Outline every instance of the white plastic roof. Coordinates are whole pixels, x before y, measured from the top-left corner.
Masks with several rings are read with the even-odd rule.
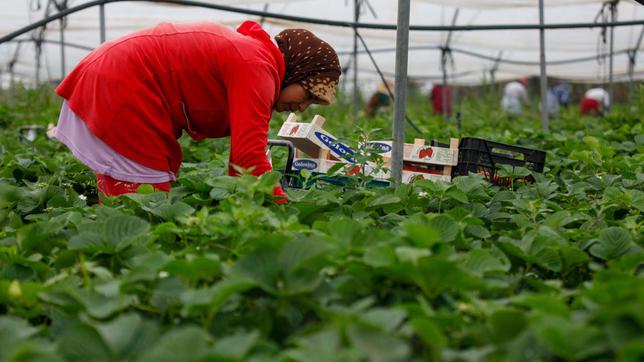
[[[539,74],[539,30],[506,30],[502,31],[458,31],[452,35],[453,63],[448,70],[450,82],[461,84],[477,84],[489,79],[489,71],[493,66],[493,61],[463,54],[459,50],[481,54],[493,59],[501,54],[504,59],[535,64],[500,64],[495,74],[498,81]],[[412,0],[411,25],[449,25],[456,10],[460,9],[456,25],[511,24],[538,24],[538,0]],[[549,65],[547,71],[549,76],[581,81],[606,81],[608,74],[608,60],[598,61],[596,55],[608,51],[608,45],[600,41],[601,28],[582,28],[546,30],[546,60],[553,61],[588,57],[588,61],[571,64]],[[218,21],[234,27],[246,19],[260,20],[255,17],[221,11],[148,2],[121,2],[106,5],[107,38],[112,39],[138,29],[154,25],[162,21],[183,22],[207,20]],[[262,10],[267,6],[269,12],[332,20],[353,21],[353,0],[202,0],[201,1],[247,9]],[[441,46],[447,37],[447,32],[412,31],[410,35],[409,76],[425,82],[436,82],[441,78],[440,53],[437,49],[415,49]],[[309,29],[333,45],[340,54],[341,64],[349,64],[353,42],[353,29],[269,19],[265,19],[265,28],[272,36],[287,27],[300,27]],[[587,23],[595,20],[604,2],[589,0],[545,0],[545,23]],[[9,79],[8,66],[12,59],[16,60],[13,70],[15,78],[30,81],[36,78],[35,46],[33,42],[24,42],[18,50],[16,42],[0,44],[0,78],[5,85]],[[2,0],[0,11],[0,37],[42,18],[47,0]],[[65,34],[66,42],[91,47],[99,46],[99,8],[91,8],[69,16]],[[624,50],[633,49],[643,26],[628,26],[615,28],[615,45],[614,72],[616,81],[628,80],[628,58]],[[397,0],[370,0],[362,7],[360,22],[396,24]],[[39,80],[61,79],[61,47],[55,43],[44,43]],[[363,29],[359,31],[371,50],[395,49],[395,31]],[[372,86],[380,80],[366,53],[360,53],[358,59],[358,76],[362,86]],[[618,21],[644,19],[644,7],[632,0],[621,0],[618,5]],[[395,51],[378,51],[373,54],[379,66],[387,74],[394,77]],[[69,47],[65,48],[65,72],[69,71],[89,51]],[[644,80],[644,44],[640,48],[634,75],[637,80]],[[53,22],[47,27],[44,38],[53,42],[59,41],[59,22]],[[69,0],[68,5],[72,7],[90,0]],[[20,39],[29,39],[31,35],[22,35]],[[346,73],[349,87],[351,75]]]

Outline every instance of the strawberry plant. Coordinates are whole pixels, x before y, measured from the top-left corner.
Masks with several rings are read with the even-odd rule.
[[[509,122],[490,108],[475,112],[478,103],[464,104],[463,134],[548,150],[546,169],[542,175],[525,169],[501,169],[501,176],[515,180],[506,186],[490,184],[481,173],[458,177],[449,184],[422,180],[392,188],[373,188],[360,176],[341,186],[321,182],[309,189],[287,189],[290,203],[277,206],[272,200],[272,187],[281,175],[275,171],[258,178],[250,176],[226,177],[227,145],[225,139],[197,143],[181,138],[185,156],[181,174],[170,193],[158,193],[144,187],[137,193],[109,199],[98,206],[93,175],[61,144],[40,135],[31,143],[16,136],[16,125],[45,124],[55,119],[58,103],[48,98],[49,90],[20,89],[3,101],[0,114],[7,124],[0,132],[0,361],[469,361],[636,361],[644,359],[644,236],[644,140],[638,107],[619,109],[605,119],[584,118],[567,109],[548,134],[540,130],[535,116]],[[388,119],[348,121],[341,106],[324,111],[333,132],[356,147],[361,140],[354,127],[375,138],[387,137],[376,129],[388,129]],[[457,128],[413,105],[409,114],[423,117],[422,129],[436,139],[459,135]],[[271,133],[280,126],[276,116]],[[492,115],[479,120],[476,114]]]

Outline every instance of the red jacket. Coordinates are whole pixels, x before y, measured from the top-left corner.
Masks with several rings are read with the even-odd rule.
[[[230,163],[245,168],[254,167],[253,174],[259,175],[272,169],[265,154],[272,108],[278,97],[285,69],[283,57],[271,38],[257,23],[246,21],[235,32],[222,25],[214,23],[176,24],[163,23],[104,44],[84,58],[56,89],[56,93],[67,100],[70,107],[87,125],[93,133],[120,154],[150,168],[178,173],[182,158],[181,148],[177,140],[184,130],[195,139],[231,136]],[[230,174],[236,173],[229,167]]]

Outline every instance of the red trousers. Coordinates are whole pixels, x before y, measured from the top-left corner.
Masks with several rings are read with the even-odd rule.
[[[116,180],[109,176],[101,174],[96,174],[97,180],[97,190],[107,196],[116,196],[128,193],[136,193],[137,188],[142,184],[138,183]],[[170,182],[165,182],[161,183],[150,184],[155,190],[168,192],[171,190],[171,186]]]
[[[99,192],[107,196],[116,196],[128,193],[136,193],[137,188],[142,184],[138,183],[116,180],[109,176],[101,174],[96,174],[97,180],[97,188]],[[280,186],[276,186],[273,191],[275,197],[276,195],[275,204],[284,204],[289,202],[283,190]],[[155,189],[153,190],[168,192],[171,190],[171,182],[165,182],[163,183],[155,183],[150,185]],[[102,203],[99,197],[99,203]]]
[[[601,112],[600,103],[596,100],[588,98],[583,98],[580,105],[580,112],[585,115],[590,114],[593,112],[598,115],[602,113]]]

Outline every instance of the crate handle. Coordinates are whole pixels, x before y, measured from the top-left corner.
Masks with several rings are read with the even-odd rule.
[[[483,142],[483,143],[485,147],[487,156],[489,161],[492,166],[492,170],[495,172],[497,172],[493,170],[496,170],[496,165],[492,157],[492,154],[488,146],[487,142]]]
[[[523,153],[519,152],[515,152],[513,151],[500,148],[492,148],[492,152],[506,156],[510,156],[511,157],[515,160],[525,161],[525,156]]]
[[[288,152],[287,156],[287,160],[284,172],[284,180],[283,187],[286,185],[290,185],[292,176],[292,166],[295,152],[295,148],[292,142],[285,140],[281,140],[269,139],[267,143],[267,154],[269,154],[273,147],[286,147]]]

